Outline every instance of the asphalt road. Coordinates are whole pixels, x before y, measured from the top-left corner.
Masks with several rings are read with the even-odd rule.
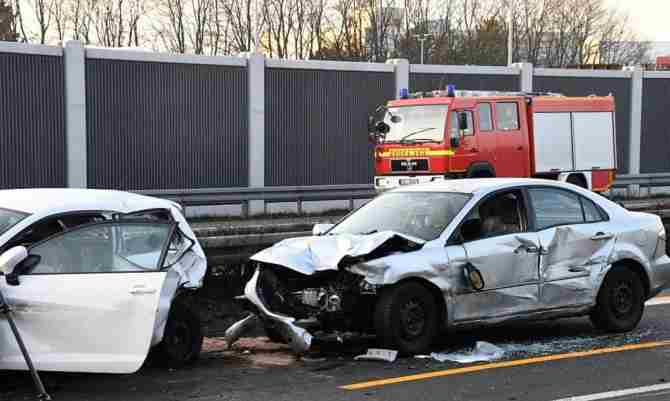
[[[450,362],[441,363],[431,359],[403,358],[392,363],[354,361],[353,356],[363,351],[369,344],[358,341],[322,346],[321,352],[298,360],[282,346],[257,339],[245,339],[232,351],[224,349],[220,341],[208,339],[203,359],[191,368],[176,370],[147,366],[135,375],[44,374],[43,378],[54,399],[78,401],[113,400],[180,401],[251,400],[255,401],[308,400],[328,401],[335,400],[462,400],[549,401],[636,400],[653,401],[670,400],[670,298],[664,297],[656,305],[648,306],[640,326],[634,332],[621,335],[608,335],[596,332],[585,318],[561,320],[503,327],[453,335],[436,350],[465,351],[476,340],[488,341],[505,350],[504,358],[495,361],[461,364]],[[0,378],[0,400],[29,400],[35,398],[27,372],[2,372]]]

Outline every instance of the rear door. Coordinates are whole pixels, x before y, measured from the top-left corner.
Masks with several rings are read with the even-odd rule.
[[[542,251],[540,260],[541,300],[543,307],[548,309],[592,304],[595,300],[595,293],[592,282],[592,276],[606,266],[615,242],[614,232],[606,213],[592,201],[572,191],[556,188],[540,187],[528,189],[531,201],[535,226],[538,231]]]
[[[167,273],[162,268],[168,244],[174,230],[174,224],[125,222],[116,221],[79,227],[50,238],[31,247],[28,253],[39,262],[25,274],[20,276],[18,286],[11,286],[1,279],[0,287],[13,308],[18,327],[38,370],[113,373],[131,373],[139,369],[147,356],[151,342],[161,290]],[[1,324],[0,329],[0,369],[26,369],[25,364],[7,324]]]
[[[495,161],[494,165],[497,177],[527,177],[530,173],[529,153],[527,131],[527,125],[521,116],[525,115],[522,102],[511,100],[509,101],[499,101],[495,103],[495,136],[496,140],[495,151]]]

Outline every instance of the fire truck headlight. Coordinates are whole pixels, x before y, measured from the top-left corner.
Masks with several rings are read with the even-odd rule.
[[[376,178],[376,183],[375,181],[376,187],[388,187],[389,185],[390,184],[388,179],[386,178]]]

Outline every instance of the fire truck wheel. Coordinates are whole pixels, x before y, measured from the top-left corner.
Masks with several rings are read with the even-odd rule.
[[[584,175],[578,174],[572,174],[567,178],[566,182],[580,187],[586,189],[587,189],[587,186],[586,181],[583,176]]]

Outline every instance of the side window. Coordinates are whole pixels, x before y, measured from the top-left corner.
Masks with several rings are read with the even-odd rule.
[[[141,211],[123,214],[115,214],[113,218],[120,220],[144,220],[154,222],[172,222],[172,216],[170,211],[166,209],[150,209]]]
[[[588,199],[583,197],[581,197],[585,220],[587,222],[598,222],[603,221],[607,219],[603,212],[595,204],[595,203]]]
[[[65,215],[54,217],[39,221],[26,229],[15,237],[4,246],[3,249],[8,249],[14,246],[24,246],[29,247],[52,236],[81,225],[102,222],[106,219],[103,215],[95,213],[74,213]]]
[[[451,113],[451,122],[450,133],[451,137],[460,137],[459,126],[459,112],[455,111]],[[463,136],[469,136],[474,135],[473,114],[471,111],[465,111],[467,117],[468,125],[468,129],[463,131]]]
[[[484,132],[493,130],[492,113],[492,108],[490,103],[482,103],[478,105],[479,123],[479,127],[480,131]]]
[[[142,272],[159,270],[159,264],[164,249],[173,230],[173,224],[156,224],[120,223],[116,222],[99,224],[78,228],[47,240],[31,248],[29,254],[39,257],[39,261],[29,274],[64,274],[87,273]]]
[[[500,130],[519,130],[518,104],[513,102],[507,102],[505,103],[496,103],[496,118],[497,128]]]
[[[461,235],[464,241],[466,242],[503,235],[524,232],[526,229],[526,214],[522,194],[518,191],[511,191],[495,195],[483,202],[471,212],[465,220],[466,223],[461,227]]]
[[[548,188],[531,188],[529,191],[535,214],[536,223],[539,230],[555,226],[572,224],[585,222],[579,195],[567,191]]]

